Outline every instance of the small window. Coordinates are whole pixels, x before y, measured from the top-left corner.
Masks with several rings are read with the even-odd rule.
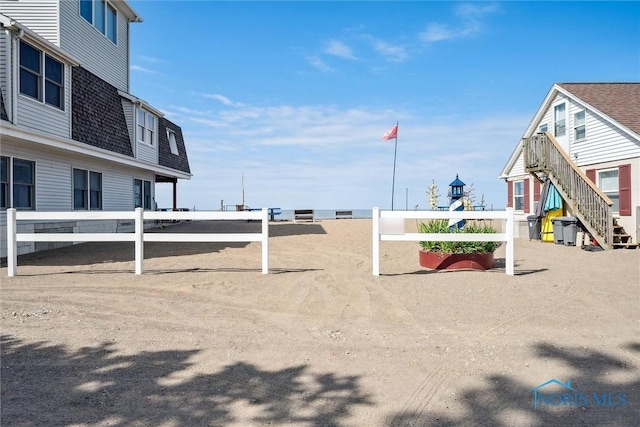
[[[17,159],[13,159],[13,201],[13,207],[17,209],[35,209],[35,162],[27,160]]]
[[[9,158],[1,155],[0,160],[0,208],[5,209],[8,207],[9,183]]]
[[[80,0],[79,5],[79,13],[88,23],[93,25],[98,31],[104,35],[115,44],[117,43],[117,11],[110,3],[105,0]]]
[[[566,132],[565,109],[565,105],[564,103],[554,107],[554,119],[555,123],[554,136],[564,136]]]
[[[137,118],[137,138],[139,142],[143,142],[150,145],[155,145],[155,125],[156,121],[154,116],[142,109],[138,109]]]
[[[585,117],[585,110],[582,110],[574,114],[574,136],[576,141],[583,140],[586,138]]]
[[[514,209],[517,210],[524,210],[524,181],[515,181],[514,184]]]
[[[611,169],[598,171],[598,175],[597,178],[598,182],[598,186],[604,194],[608,196],[613,203],[612,208],[613,212],[619,212],[619,186],[618,169]]]
[[[21,40],[20,47],[20,93],[41,101],[41,72],[42,68],[41,63],[41,52]]]
[[[175,132],[171,130],[167,129],[167,136],[170,148],[171,153],[175,155],[179,155],[178,147],[177,145]]]
[[[544,124],[539,126],[539,131],[540,133],[544,133],[548,132],[548,125],[546,124]]]
[[[106,36],[115,44],[117,44],[117,13],[114,7],[107,5],[106,30]]]
[[[75,210],[102,210],[102,175],[101,173],[78,169],[73,169],[73,188],[74,186],[73,201]]]
[[[151,182],[146,180],[134,179],[134,208],[142,207],[145,209],[151,209],[151,202],[152,198],[151,193]]]
[[[64,65],[52,57],[31,46],[21,40],[20,47],[20,93],[51,105],[60,109],[64,109]]]

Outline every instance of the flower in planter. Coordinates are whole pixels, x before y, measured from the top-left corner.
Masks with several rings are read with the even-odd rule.
[[[493,253],[499,245],[495,242],[473,241],[462,241],[458,242],[452,241],[420,241],[419,244],[423,250],[431,252],[458,254]],[[424,223],[418,223],[418,232],[424,233],[496,233],[496,231],[492,226],[481,223],[471,222],[466,224],[464,229],[456,228],[450,229],[447,220],[441,219],[435,219]]]

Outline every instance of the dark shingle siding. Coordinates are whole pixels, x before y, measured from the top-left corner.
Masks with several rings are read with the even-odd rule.
[[[8,121],[8,115],[7,115],[4,103],[3,97],[1,91],[0,92],[0,119],[7,121]]]
[[[158,139],[159,143],[159,164],[163,166],[184,172],[190,173],[190,168],[182,131],[180,127],[165,118],[159,118],[159,125]],[[179,155],[175,155],[171,153],[170,147],[167,136],[167,129],[171,130],[175,133],[177,146]]]
[[[624,126],[640,136],[640,83],[560,83],[559,86],[608,116],[623,126]]]
[[[133,157],[132,147],[120,96],[117,89],[113,86],[81,67],[74,67],[72,75],[72,139],[103,149]]]

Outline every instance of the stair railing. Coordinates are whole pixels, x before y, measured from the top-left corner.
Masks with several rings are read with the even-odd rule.
[[[523,139],[523,146],[525,169],[530,172],[545,172],[561,195],[572,209],[573,213],[596,239],[601,246],[606,249],[612,248],[613,238],[613,225],[612,202],[574,163],[551,134],[547,133],[537,133],[528,138]]]

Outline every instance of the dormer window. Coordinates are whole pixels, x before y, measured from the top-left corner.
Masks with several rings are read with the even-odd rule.
[[[60,109],[64,109],[64,65],[52,57],[37,49],[22,40],[20,46],[20,93]]]
[[[150,145],[155,145],[155,140],[156,134],[155,130],[156,126],[156,121],[155,116],[141,108],[137,110],[137,141]]]
[[[88,22],[115,44],[117,43],[117,12],[115,8],[105,0],[80,0],[80,15]]]
[[[167,129],[167,138],[168,140],[171,153],[175,155],[179,155],[178,147],[177,145],[175,132],[171,130]]]

